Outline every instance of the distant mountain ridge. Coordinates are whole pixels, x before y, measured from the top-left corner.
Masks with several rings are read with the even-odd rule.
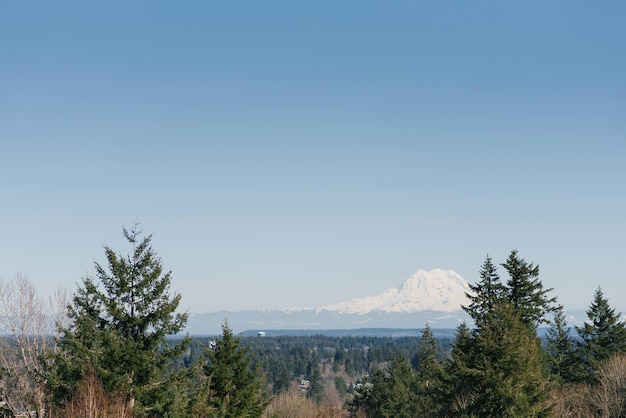
[[[256,331],[282,331],[284,335],[327,332],[345,333],[347,330],[356,335],[368,329],[367,333],[390,333],[394,335],[403,335],[410,330],[422,329],[427,323],[434,329],[454,329],[464,322],[471,326],[472,320],[461,307],[470,303],[465,293],[470,293],[469,283],[453,270],[434,269],[429,271],[420,269],[396,288],[388,289],[375,296],[364,297],[315,308],[294,307],[290,308],[225,311],[189,315],[186,331],[192,335],[217,335],[221,333],[221,326],[226,319],[230,327],[237,333],[245,332],[250,335],[255,335]],[[568,326],[573,331],[575,326],[582,326],[587,319],[585,310],[566,311]],[[373,329],[387,329],[387,331],[370,331]],[[621,318],[626,321],[626,315]]]
[[[466,292],[470,292],[469,283],[457,273],[451,270],[435,269],[428,271],[420,269],[402,283],[399,287],[389,289],[376,296],[357,298],[317,308],[292,308],[237,311],[224,311],[190,315],[187,330],[190,334],[210,335],[218,334],[222,323],[226,320],[235,332],[254,330],[280,330],[297,329],[301,330],[371,328],[419,328],[427,324],[440,328],[455,328],[462,322],[467,322],[470,318],[462,309],[462,305],[467,304]]]

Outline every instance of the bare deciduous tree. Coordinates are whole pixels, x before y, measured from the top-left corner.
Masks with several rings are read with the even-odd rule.
[[[13,280],[0,279],[0,367],[3,371],[0,375],[0,389],[4,408],[15,414],[34,411],[41,418],[45,413],[45,383],[42,378],[44,356],[47,350],[54,349],[57,320],[62,323],[67,299],[67,292],[60,289],[50,298],[41,298],[34,286],[25,275],[16,275]]]
[[[552,395],[552,416],[562,418],[593,418],[595,415],[589,401],[591,389],[590,385],[582,383],[583,384],[567,384],[553,390]]]
[[[106,393],[101,383],[98,379],[94,371],[91,370],[86,373],[68,405],[63,411],[56,411],[52,416],[60,418],[72,418],[76,417],[87,418],[106,418],[110,417],[123,418],[128,418],[132,417],[132,410],[128,406],[123,395],[116,396],[111,394]]]
[[[597,383],[566,384],[554,390],[553,395],[553,405],[552,412],[554,416],[560,417],[583,418],[599,417],[606,418],[618,418],[626,416],[626,354],[620,353],[610,357],[600,365],[597,375]]]
[[[602,364],[598,372],[598,383],[591,392],[591,402],[601,417],[622,417],[626,415],[626,355],[622,354],[617,354],[612,356]]]

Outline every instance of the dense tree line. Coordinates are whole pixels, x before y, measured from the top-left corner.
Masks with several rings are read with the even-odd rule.
[[[355,417],[538,417],[543,416],[626,417],[626,327],[599,287],[594,294],[584,325],[571,329],[557,300],[539,279],[539,266],[525,261],[515,250],[497,267],[488,256],[479,270],[479,279],[467,294],[469,303],[463,307],[473,322],[459,325],[453,338],[438,338],[427,324],[419,337],[331,337],[319,335],[294,337],[236,337],[226,322],[216,338],[181,338],[187,317],[177,311],[181,296],[170,292],[171,272],[163,270],[161,259],[151,249],[151,236],[143,237],[136,227],[123,233],[133,250],[125,257],[105,246],[107,265],[95,264],[95,277],[85,277],[64,312],[53,307],[65,304],[59,295],[55,303],[42,304],[33,288],[22,276],[13,283],[0,282],[0,320],[5,336],[0,339],[0,416],[75,417],[241,417],[292,416],[305,407],[298,399],[306,399],[312,405],[325,403],[333,396]],[[537,335],[540,326],[550,327],[544,340]],[[56,330],[51,324],[49,312],[55,311]],[[501,279],[498,267],[505,271],[507,279]],[[291,406],[279,404],[290,398]]]
[[[270,392],[276,394],[288,389],[294,381],[309,380],[314,376],[316,369],[328,369],[336,373],[341,372],[343,382],[348,390],[362,381],[364,376],[372,374],[398,356],[412,364],[417,364],[418,348],[421,337],[365,337],[349,336],[339,337],[319,335],[306,336],[244,337],[240,340],[241,347],[249,348],[252,355],[252,363],[263,372]],[[213,337],[193,337],[186,355],[180,360],[180,364],[193,364],[202,354],[205,347],[211,344]],[[436,356],[441,360],[452,347],[453,339],[449,337],[436,338],[437,351]]]
[[[436,343],[429,328],[425,328],[418,349],[418,361],[414,369],[399,356],[384,370],[374,374],[369,385],[362,387],[351,402],[351,411],[373,417],[493,417],[540,417],[545,416],[626,417],[626,328],[598,287],[587,314],[588,320],[582,327],[576,327],[577,337],[570,332],[562,308],[550,294],[553,289],[545,289],[539,279],[539,267],[525,261],[513,250],[502,265],[509,277],[504,283],[489,256],[480,269],[480,280],[471,286],[468,305],[464,308],[474,321],[472,329],[465,324],[459,326],[450,355],[438,360]],[[539,324],[548,324],[550,328],[544,341],[537,335]]]

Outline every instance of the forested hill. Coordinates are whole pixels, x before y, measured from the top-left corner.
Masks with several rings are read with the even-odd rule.
[[[295,381],[319,379],[322,384],[318,389],[319,393],[309,393],[310,396],[323,398],[324,392],[337,385],[340,387],[342,398],[346,396],[347,391],[353,391],[362,380],[371,373],[382,368],[395,357],[400,357],[417,366],[417,355],[422,337],[422,330],[415,330],[417,334],[409,336],[383,336],[384,330],[370,330],[374,333],[380,332],[378,336],[370,335],[285,335],[258,337],[260,336],[239,336],[241,346],[249,350],[253,364],[258,365],[272,393],[277,394],[288,389]],[[214,337],[194,337],[182,360],[181,366],[194,363],[201,358],[205,349],[213,345]],[[448,356],[455,338],[453,330],[432,330],[431,334],[437,341],[438,352],[437,357],[442,359]]]

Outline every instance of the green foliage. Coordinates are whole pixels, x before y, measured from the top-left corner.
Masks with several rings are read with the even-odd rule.
[[[470,286],[471,292],[467,294],[470,303],[462,308],[472,317],[476,326],[488,319],[490,313],[505,302],[510,303],[519,314],[521,320],[536,327],[541,323],[546,323],[545,315],[558,309],[556,298],[547,296],[553,289],[544,289],[539,277],[539,267],[527,262],[519,256],[517,250],[512,250],[505,263],[500,265],[507,271],[509,277],[505,286],[502,282],[491,259],[488,255],[479,272],[480,280],[475,284]]]
[[[432,333],[430,326],[426,325],[420,338],[416,355],[417,365],[414,381],[414,392],[416,396],[416,402],[415,407],[419,414],[424,417],[431,416],[439,416],[441,403],[440,401],[441,387],[442,383],[445,379],[444,374],[444,369],[441,362],[438,358],[440,351],[438,344]]]
[[[211,409],[210,416],[215,417],[233,418],[238,417],[261,417],[268,404],[268,395],[264,392],[265,381],[257,366],[252,366],[252,359],[248,347],[240,347],[241,337],[235,337],[226,323],[222,327],[222,336],[215,341],[214,347],[210,347],[206,350],[207,360],[204,371],[208,379],[208,397],[207,402]]]
[[[430,379],[434,379],[438,377],[441,366],[437,356],[440,350],[437,342],[433,335],[432,330],[428,324],[422,329],[422,335],[419,340],[418,344],[418,348],[415,356],[416,360],[418,374],[418,378],[425,381]]]
[[[554,289],[544,289],[542,283],[539,279],[539,267],[531,263],[527,263],[524,259],[519,257],[517,250],[512,250],[507,260],[502,265],[507,271],[509,275],[509,279],[507,282],[507,298],[514,308],[519,314],[522,321],[530,325],[537,326],[541,323],[546,323],[545,314],[549,312],[553,312],[558,308],[556,304],[556,297],[548,297],[548,293]]]
[[[534,328],[523,315],[512,305],[504,305],[493,313],[488,324],[477,332],[475,342],[476,346],[473,351],[476,357],[475,366],[482,372],[484,388],[478,402],[479,416],[540,416],[547,413],[546,402],[547,398],[548,376],[540,340],[537,336]]]
[[[322,402],[325,390],[320,369],[318,364],[312,364],[309,371],[308,375],[309,385],[310,383],[309,389],[307,393],[307,397],[311,399],[318,404]]]
[[[348,391],[348,387],[344,379],[340,376],[336,376],[334,382],[335,384],[335,388],[341,396],[345,396],[346,395]]]
[[[488,255],[481,268],[479,274],[481,279],[475,284],[470,284],[471,292],[466,294],[470,302],[468,306],[463,306],[463,308],[473,319],[476,324],[483,322],[486,316],[496,308],[506,297],[506,287],[503,285],[491,258]]]
[[[607,298],[605,298],[599,287],[594,294],[594,298],[587,312],[587,316],[590,321],[584,323],[583,327],[576,327],[578,333],[581,339],[578,349],[580,359],[586,372],[585,379],[589,381],[595,381],[595,373],[598,369],[601,362],[609,358],[612,354],[621,353],[626,351],[626,325],[620,319],[620,314],[615,314],[615,309],[611,307]]]
[[[277,394],[286,391],[290,388],[291,378],[292,375],[285,362],[275,362],[274,366],[269,368],[268,373],[271,374],[272,380],[272,393]]]
[[[546,351],[548,359],[548,367],[553,377],[561,384],[572,382],[579,381],[583,372],[576,350],[575,340],[570,336],[565,317],[562,308],[559,308],[554,317],[546,336]]]
[[[545,354],[536,332],[538,324],[545,321],[545,314],[558,309],[555,298],[548,297],[549,289],[544,289],[539,277],[539,268],[519,257],[517,251],[513,250],[503,266],[510,275],[506,285],[502,284],[490,257],[487,258],[480,270],[480,281],[471,287],[470,304],[463,308],[474,318],[475,328],[471,333],[465,325],[459,329],[446,370],[447,387],[442,391],[446,394],[443,409],[446,414],[453,416],[541,416],[549,413],[547,402],[549,378]]]
[[[460,329],[453,352],[452,361],[447,367],[456,393],[449,393],[449,403],[445,408],[456,416],[543,416],[548,414],[547,400],[549,380],[541,344],[533,326],[521,319],[517,310],[510,304],[503,304],[494,310],[483,324],[469,335],[464,327]]]
[[[416,397],[414,392],[415,378],[413,371],[405,358],[396,355],[384,371],[376,371],[370,381],[366,381],[357,391],[354,398],[350,404],[350,409],[354,412],[364,413],[369,417],[409,417],[415,415],[415,409]]]
[[[477,368],[477,355],[476,351],[477,347],[474,336],[465,323],[463,323],[457,329],[456,337],[449,357],[445,364],[445,372],[441,389],[442,395],[440,409],[441,407],[441,416],[470,416],[469,412],[474,404],[481,390],[482,380],[482,371]]]
[[[418,342],[417,350],[414,357],[416,370],[412,369],[404,356],[395,354],[385,369],[375,371],[370,380],[365,382],[357,391],[354,398],[350,404],[351,410],[356,413],[360,412],[372,417],[405,417],[418,416],[423,417],[438,416],[441,408],[442,383],[444,379],[444,370],[439,357],[441,353],[437,340],[433,336],[431,328],[427,325],[423,330]]]
[[[173,359],[186,348],[189,339],[183,339],[173,346],[166,346],[166,338],[183,330],[188,315],[175,313],[180,301],[180,295],[169,296],[171,273],[163,270],[162,263],[150,247],[151,235],[140,239],[140,233],[135,227],[130,231],[124,230],[124,237],[133,247],[132,255],[124,256],[118,255],[108,247],[104,247],[108,263],[107,268],[95,263],[97,281],[89,277],[84,278],[67,310],[69,325],[61,329],[62,335],[58,343],[59,349],[47,375],[47,380],[55,402],[62,407],[69,401],[86,373],[93,370],[107,393],[123,394],[136,416],[165,416],[173,408],[171,394],[176,377],[169,370]]]

